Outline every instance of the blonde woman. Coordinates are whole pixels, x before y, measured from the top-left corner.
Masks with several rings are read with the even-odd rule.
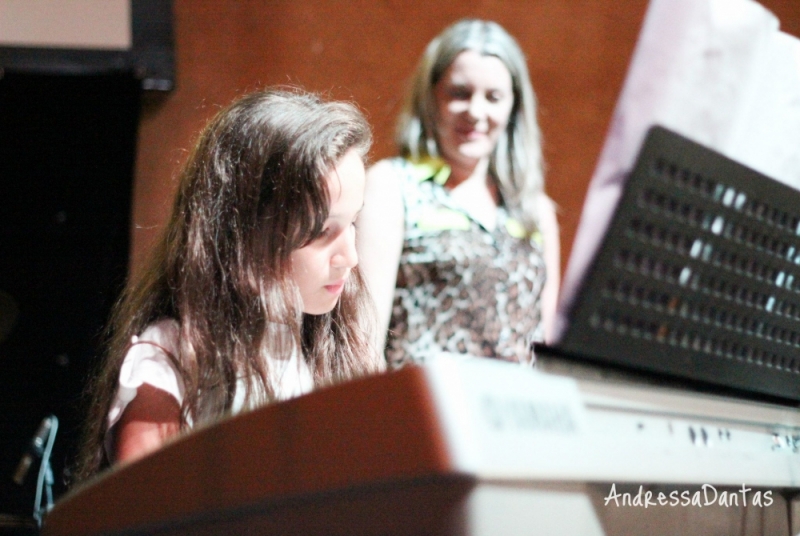
[[[553,321],[559,282],[559,238],[554,205],[544,192],[540,131],[536,119],[536,103],[523,54],[514,39],[495,22],[465,19],[449,26],[429,44],[417,68],[398,130],[399,157],[380,161],[368,171],[366,203],[358,224],[362,268],[378,308],[379,344],[385,344],[386,358],[392,367],[423,359],[444,351],[533,363],[532,343],[546,338]]]

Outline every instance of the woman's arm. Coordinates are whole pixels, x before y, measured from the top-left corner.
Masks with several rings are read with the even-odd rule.
[[[145,383],[140,386],[134,399],[127,405],[119,421],[115,426],[113,430],[115,434],[115,462],[133,461],[146,455],[162,446],[167,439],[177,434],[180,429],[180,407],[177,400],[167,392]]]
[[[393,173],[391,163],[385,160],[379,162],[368,170],[364,207],[358,219],[357,246],[361,271],[364,275],[377,309],[377,329],[376,348],[383,349],[390,320],[399,261],[403,243],[404,225],[403,203],[400,184],[400,178],[397,173]]]
[[[547,279],[542,294],[542,319],[544,330],[545,342],[550,342],[553,334],[560,283],[560,237],[555,204],[549,197],[541,194],[539,204],[540,229],[542,233],[544,248],[544,257],[547,275]]]

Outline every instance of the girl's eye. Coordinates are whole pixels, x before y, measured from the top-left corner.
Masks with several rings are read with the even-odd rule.
[[[325,241],[326,240],[330,240],[336,237],[341,232],[341,228],[339,224],[334,223],[327,226],[323,228],[317,239]]]

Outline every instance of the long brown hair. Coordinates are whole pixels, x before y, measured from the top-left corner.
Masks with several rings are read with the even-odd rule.
[[[501,60],[511,74],[514,102],[507,128],[498,141],[490,161],[490,173],[497,182],[504,203],[513,215],[531,232],[538,227],[538,197],[544,194],[543,161],[540,129],[536,119],[537,101],[531,84],[524,53],[511,35],[496,22],[465,18],[447,27],[429,43],[416,68],[399,121],[396,139],[398,148],[403,156],[414,159],[440,156],[437,137],[434,88],[461,51],[472,50],[484,56],[494,56]]]
[[[137,280],[129,282],[111,317],[107,355],[88,391],[92,399],[76,475],[80,481],[110,464],[102,444],[107,431],[107,416],[117,388],[120,369],[133,335],[139,334],[150,324],[162,318],[173,318],[179,323],[180,354],[173,359],[186,388],[181,410],[183,425],[210,423],[230,412],[238,380],[245,380],[248,405],[264,403],[276,398],[265,355],[286,356],[298,351],[310,366],[316,386],[369,373],[378,368],[378,355],[371,347],[371,303],[358,267],[352,271],[337,305],[330,313],[314,316],[303,314],[298,290],[291,278],[290,253],[319,237],[330,208],[325,176],[345,153],[353,148],[364,158],[372,140],[369,126],[357,109],[348,103],[329,102],[298,90],[273,89],[246,95],[218,113],[203,130],[182,171],[172,215],[146,269]]]

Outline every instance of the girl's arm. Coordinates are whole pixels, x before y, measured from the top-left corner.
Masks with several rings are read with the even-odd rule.
[[[544,331],[545,342],[550,342],[553,334],[560,283],[560,238],[555,205],[553,201],[545,195],[539,195],[539,221],[544,247],[544,256],[547,278],[542,294],[542,319]]]
[[[377,309],[377,327],[376,348],[383,349],[390,320],[399,261],[403,243],[404,225],[403,203],[400,184],[400,178],[397,173],[393,173],[391,163],[382,160],[368,170],[364,207],[358,219],[357,246],[360,266]]]
[[[115,462],[132,461],[138,459],[162,446],[166,440],[179,432],[180,428],[180,407],[176,399],[167,392],[145,383],[140,386],[134,399],[128,404],[114,428],[115,436]]]

